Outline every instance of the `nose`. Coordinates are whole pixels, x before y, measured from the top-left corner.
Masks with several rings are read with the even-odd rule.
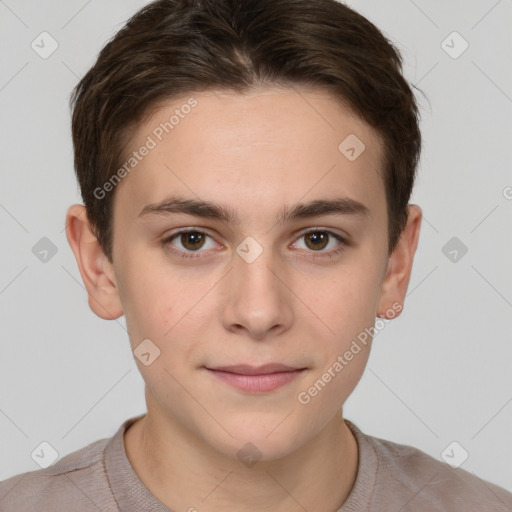
[[[229,273],[223,285],[227,292],[222,295],[226,298],[222,311],[222,319],[224,327],[230,332],[241,333],[245,332],[246,336],[257,340],[261,340],[277,336],[288,330],[293,322],[293,296],[287,283],[286,272],[280,263],[274,256],[271,249],[265,249],[254,259],[245,257],[244,252],[235,255],[232,269]],[[254,251],[254,246],[249,249]]]

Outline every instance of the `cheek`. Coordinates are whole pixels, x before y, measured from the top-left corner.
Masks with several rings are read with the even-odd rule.
[[[379,294],[378,280],[379,276],[379,269],[374,266],[374,262],[365,262],[361,258],[361,263],[356,265],[348,265],[339,272],[333,274],[324,285],[321,296],[316,294],[312,303],[330,328],[338,342],[355,336],[366,327],[374,324]]]
[[[142,270],[129,270],[118,282],[118,286],[130,341],[133,351],[144,339],[151,339],[160,349],[162,342],[166,339],[164,335],[170,330],[175,321],[173,315],[174,309],[173,298],[168,293],[164,295],[162,281],[158,282]]]
[[[370,352],[372,328],[375,322],[376,306],[378,299],[378,291],[377,278],[379,271],[374,261],[366,261],[362,258],[357,265],[348,265],[332,279],[324,289],[323,300],[314,304],[316,309],[329,330],[322,324],[318,329],[323,328],[324,335],[316,337],[322,345],[318,353],[318,366],[308,382],[311,393],[306,389],[305,401],[330,403],[333,407],[342,405],[356,386],[366,366]],[[315,393],[324,396],[317,400]]]
[[[149,339],[159,349],[158,366],[177,372],[181,370],[180,361],[192,361],[191,357],[197,344],[194,339],[202,339],[198,334],[198,326],[202,321],[199,316],[203,308],[207,306],[208,300],[201,300],[212,286],[211,278],[191,279],[190,275],[182,273],[166,265],[158,251],[150,258],[147,250],[126,252],[119,275],[118,282],[132,350],[136,350],[143,340]],[[144,377],[148,373],[148,367],[136,361]]]
[[[333,411],[340,410],[347,399],[351,394],[359,381],[362,375],[368,359],[370,345],[360,346],[356,354],[352,353],[350,362],[343,357],[346,351],[337,354],[322,368],[318,369],[299,391],[296,397],[297,407],[301,409],[313,422],[320,423],[328,421]]]
[[[176,299],[176,295],[182,293],[181,286],[175,283],[176,278],[166,271],[165,266],[155,257],[159,252],[153,253],[146,248],[134,249],[130,250],[120,245],[123,252],[123,260],[118,263],[118,286],[127,322],[131,321],[142,336],[146,335],[143,331],[157,327],[160,322],[169,318],[169,314],[163,314]],[[174,289],[178,290],[176,294],[170,293]],[[163,331],[165,326],[160,325],[160,331]]]

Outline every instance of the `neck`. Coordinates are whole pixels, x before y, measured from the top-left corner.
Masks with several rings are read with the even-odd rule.
[[[173,510],[213,512],[229,509],[245,512],[268,510],[275,512],[295,512],[300,509],[336,512],[342,505],[354,484],[357,472],[358,458],[357,442],[339,412],[317,436],[294,452],[281,459],[269,461],[259,461],[251,466],[247,466],[218,452],[172,420],[159,420],[148,414],[134,423],[125,433],[124,441],[128,459],[141,481],[157,499]]]

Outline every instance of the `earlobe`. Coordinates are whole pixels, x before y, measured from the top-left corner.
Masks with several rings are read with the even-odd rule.
[[[74,204],[68,210],[66,216],[66,236],[69,244],[76,258],[80,273],[88,294],[88,300],[89,306],[94,313],[101,318],[108,320],[112,320],[122,316],[123,311],[116,282],[109,273],[105,271],[105,263],[109,262],[92,230],[84,205]]]
[[[418,243],[422,217],[422,209],[418,206],[412,204],[408,206],[408,221],[394,250],[389,259],[387,269],[386,275],[381,286],[381,292],[378,307],[378,316],[382,318],[387,318],[386,311],[397,309],[392,306],[400,304],[399,315],[402,310],[412,270],[414,255],[416,251]],[[393,317],[399,316],[394,312]]]

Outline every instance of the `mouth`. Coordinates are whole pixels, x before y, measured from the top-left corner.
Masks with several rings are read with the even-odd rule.
[[[305,368],[298,368],[276,363],[272,363],[260,366],[242,365],[225,366],[212,368],[204,367],[211,375],[225,383],[239,390],[246,392],[263,393],[273,391],[289,383],[295,379],[307,369]]]

